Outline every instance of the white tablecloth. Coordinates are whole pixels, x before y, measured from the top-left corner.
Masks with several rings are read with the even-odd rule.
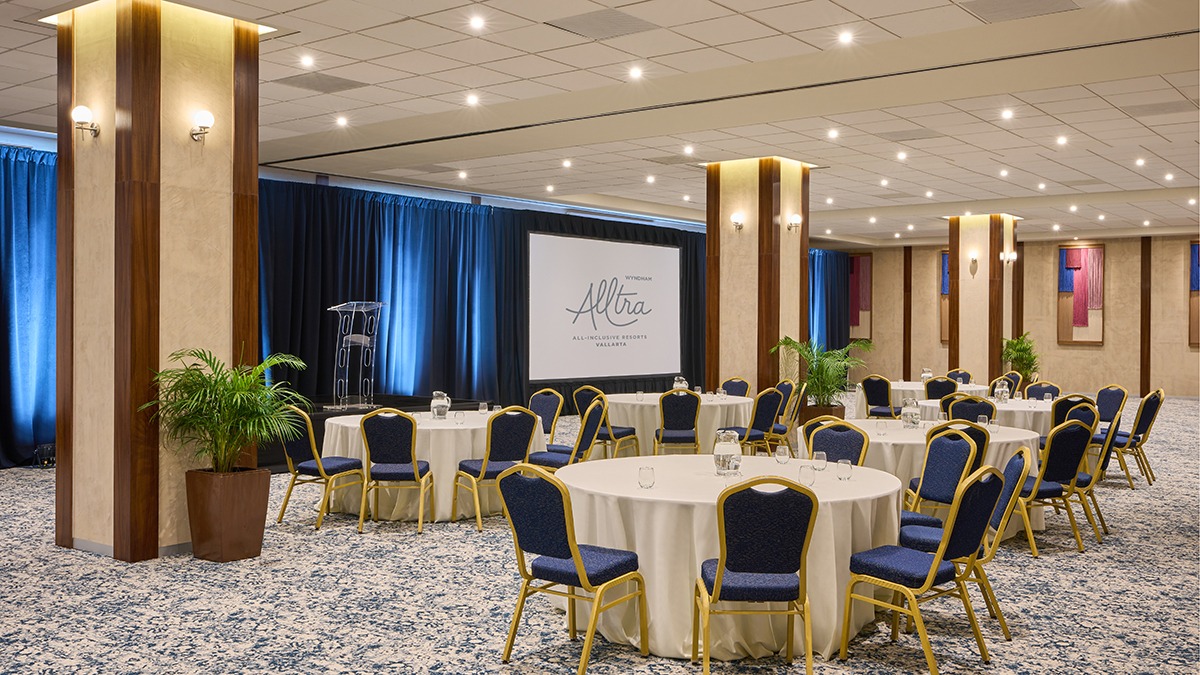
[[[1046,436],[1050,430],[1052,418],[1051,407],[1052,403],[1041,400],[1031,400],[1025,399],[1018,401],[1011,400],[1003,404],[997,404],[997,410],[996,419],[999,425],[1029,430],[1035,432],[1040,436]],[[923,420],[937,420],[940,410],[940,400],[923,400],[918,403]]]
[[[566,467],[556,475],[569,487],[578,542],[636,551],[647,588],[651,653],[667,657],[688,658],[691,652],[691,606],[695,582],[702,560],[719,557],[715,501],[728,481],[716,475],[711,457],[686,455],[618,459]],[[897,541],[901,486],[896,478],[882,472],[856,468],[850,481],[837,481],[832,467],[819,473],[813,488],[820,502],[817,521],[807,557],[808,591],[812,611],[814,651],[828,657],[839,643],[850,554]],[[725,660],[747,656],[761,657],[783,650],[786,627],[785,617],[719,616],[712,619],[713,658]],[[638,644],[637,603],[624,603],[601,614],[599,631],[611,642]],[[771,457],[745,457],[741,479],[770,474],[797,479],[799,459],[780,466]],[[852,614],[852,631],[874,620],[874,608],[860,601]],[[639,488],[637,474],[640,466],[655,467],[656,485],[648,490]],[[795,622],[795,645],[803,654],[803,624]],[[586,625],[586,606],[579,607],[581,625]]]
[[[891,399],[893,407],[901,407],[904,398],[913,398],[919,400],[925,399],[924,383],[919,381],[901,381],[891,381]],[[956,391],[976,396],[986,396],[988,389],[987,385],[975,384],[965,384],[959,383]],[[868,409],[865,397],[862,393],[861,389],[857,389],[855,412],[854,417],[862,420],[867,417]]]
[[[463,425],[458,425],[455,420],[456,411],[451,411],[447,420],[433,420],[429,412],[416,413],[417,431],[416,454],[418,459],[429,462],[434,479],[436,510],[431,517],[435,520],[449,520],[451,516],[451,498],[454,480],[460,460],[483,458],[486,453],[488,415],[473,411],[463,411]],[[342,456],[361,459],[365,456],[359,424],[362,414],[327,418],[322,456]],[[416,490],[384,490],[379,493],[380,519],[393,520],[415,520],[417,513]],[[340,489],[331,496],[331,511],[358,514],[361,494],[358,487]],[[488,487],[480,491],[481,507],[487,513],[501,512],[501,505],[496,489]],[[459,489],[458,510],[460,517],[474,515],[474,507],[469,490]],[[545,451],[545,440],[539,426],[534,434],[531,452]],[[368,513],[375,499],[373,494],[368,502]]]
[[[659,400],[661,393],[645,392],[640,402],[635,394],[614,394],[608,396],[610,423],[615,426],[634,427],[638,437],[640,453],[645,456],[653,454],[655,432],[660,426]],[[697,429],[701,453],[711,454],[715,443],[715,434],[718,428],[735,426],[744,427],[750,424],[753,405],[753,398],[732,396],[721,399],[714,395],[702,394]],[[664,446],[664,452],[681,452],[673,446]]]

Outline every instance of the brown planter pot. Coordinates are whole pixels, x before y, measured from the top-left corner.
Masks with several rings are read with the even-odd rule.
[[[186,474],[187,503],[194,557],[217,562],[226,562],[256,557],[261,554],[270,484],[270,471],[264,468],[254,469],[239,469],[229,473],[216,473],[210,470],[189,470]]]
[[[818,406],[806,405],[800,410],[798,423],[802,425],[806,422],[817,417],[825,415],[831,415],[840,418],[845,418],[845,406],[819,407]]]

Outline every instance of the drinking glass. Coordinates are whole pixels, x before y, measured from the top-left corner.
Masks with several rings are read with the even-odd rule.
[[[502,407],[498,404],[497,404],[492,407],[492,409],[493,413],[497,413],[501,411]]]
[[[825,471],[827,464],[827,454],[823,451],[815,451],[812,456],[812,465],[815,471]]]
[[[887,425],[886,421],[881,420],[876,422],[876,431],[878,436],[887,436]]]
[[[777,445],[774,450],[774,457],[776,462],[781,465],[786,464],[790,461],[791,455],[789,450],[786,445]]]
[[[937,418],[938,424],[944,423],[948,421],[948,414],[945,412],[939,412]]]
[[[730,475],[737,476],[741,476],[740,469],[742,461],[742,454],[736,454],[729,458],[729,465]]]
[[[981,414],[977,416],[977,423],[981,426],[986,426],[988,423],[988,415]]]
[[[1012,394],[1012,400],[1016,401],[1020,401],[1023,397],[1023,393],[1019,391],[1017,391]]]
[[[1053,394],[1049,392],[1046,392],[1043,396],[1043,400],[1046,402],[1052,402],[1053,400]]]
[[[816,476],[815,469],[810,464],[804,464],[799,467],[798,479],[800,483],[805,486],[810,487],[815,483]]]
[[[465,413],[461,411],[454,412],[454,421],[456,425],[463,426],[465,419]]]
[[[650,466],[641,466],[638,471],[638,480],[639,486],[643,489],[648,489],[654,487],[655,481],[654,468]]]
[[[718,388],[716,391],[717,398],[721,400],[726,400],[727,394],[724,388]]]
[[[694,387],[694,389],[695,393],[699,394],[703,394],[703,390],[702,386],[698,385]]]
[[[853,466],[849,459],[839,459],[837,463],[837,478],[842,481],[848,481],[851,477]]]
[[[989,426],[990,430],[994,433],[998,428],[999,424],[996,418],[992,418],[989,422]]]
[[[637,391],[635,395],[638,402],[643,401],[644,397],[644,391]]]
[[[478,406],[478,410],[480,414],[486,415],[488,412],[488,404],[485,402],[480,402]]]

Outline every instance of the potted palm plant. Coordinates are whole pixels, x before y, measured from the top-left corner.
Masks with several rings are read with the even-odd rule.
[[[845,390],[849,369],[866,364],[863,360],[850,354],[850,350],[870,351],[874,344],[868,339],[855,339],[841,349],[827,350],[820,344],[810,340],[802,343],[786,335],[770,350],[773,354],[781,348],[793,358],[784,358],[785,370],[790,377],[806,385],[806,394],[813,401],[800,412],[800,423],[821,415],[845,416],[845,407],[839,403],[838,396]],[[801,361],[806,365],[805,378],[799,378]]]
[[[1004,340],[1001,355],[1001,360],[1009,364],[1010,369],[1019,373],[1022,377],[1022,382],[1027,385],[1033,382],[1032,377],[1039,367],[1039,358],[1034,344],[1027,331],[1017,338]]]
[[[269,492],[270,472],[266,469],[244,468],[236,465],[246,447],[267,441],[296,439],[303,431],[300,420],[286,408],[290,404],[307,406],[309,401],[282,382],[267,383],[268,370],[278,366],[300,370],[306,366],[299,358],[284,354],[271,355],[258,365],[228,365],[206,349],[185,349],[170,354],[169,361],[180,365],[157,372],[154,377],[159,397],[140,408],[157,407],[155,412],[167,439],[181,449],[193,451],[196,457],[210,463],[210,468],[188,470],[186,477],[187,505],[194,557],[221,562],[257,557],[261,552]]]

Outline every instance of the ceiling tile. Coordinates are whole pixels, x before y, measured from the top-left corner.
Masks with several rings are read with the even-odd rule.
[[[805,2],[791,3],[779,7],[751,12],[749,16],[782,32],[794,32],[827,26],[851,23],[860,21],[860,16],[839,6],[828,0],[809,0]]]
[[[490,6],[533,22],[541,23],[561,18],[602,10],[605,6],[586,0],[556,0],[549,2],[542,0],[487,0]]]
[[[514,76],[524,78],[533,78],[568,71],[571,67],[543,57],[531,54],[492,62],[487,66],[494,70]]]
[[[577,71],[575,72],[565,73],[535,78],[537,82],[570,91],[576,91],[618,84],[617,80],[587,71]]]
[[[947,5],[929,9],[874,19],[876,24],[901,37],[911,37],[943,32],[970,27],[986,25],[981,20],[956,5]]]
[[[777,34],[777,31],[747,17],[740,15],[732,15],[675,27],[676,31],[688,37],[708,45],[719,45],[761,38]]]
[[[335,27],[345,31],[356,31],[401,20],[404,16],[379,7],[363,4],[354,0],[327,0],[288,12],[288,16],[297,17],[304,20]],[[263,20],[269,25],[273,25],[269,21]]]
[[[491,61],[510,58],[522,55],[524,52],[479,38],[472,38],[433,47],[426,50],[434,54],[465,61],[474,64],[484,64]]]
[[[363,31],[364,35],[414,49],[420,49],[456,41],[463,39],[463,34],[422,21],[414,19],[410,19],[380,26]]]
[[[544,52],[542,56],[579,68],[590,68],[630,60],[634,58],[631,54],[612,48],[600,43],[593,42]]]
[[[657,29],[604,40],[604,44],[619,50],[642,57],[650,57],[679,52],[688,51],[704,47],[705,45],[667,29]]]
[[[374,60],[374,64],[415,73],[430,74],[468,65],[461,61],[436,55],[425,51],[414,51],[407,52]]]
[[[511,75],[479,66],[469,66],[455,69],[440,72],[431,77],[470,88],[492,85],[510,81],[517,78]]]
[[[585,38],[557,28],[541,24],[535,24],[528,26],[508,31],[493,33],[488,35],[488,40],[494,42],[533,53],[539,53],[553,49],[590,42]]]
[[[777,35],[768,37],[736,43],[723,45],[720,49],[752,62],[761,62],[790,57],[819,51],[810,45],[787,35]]]
[[[746,60],[729,53],[713,48],[706,48],[691,51],[657,57],[652,60],[675,69],[686,72],[693,72],[710,70],[747,63]]]
[[[357,60],[371,60],[405,51],[406,48],[395,44],[358,34],[348,34],[312,43],[313,48]]]

